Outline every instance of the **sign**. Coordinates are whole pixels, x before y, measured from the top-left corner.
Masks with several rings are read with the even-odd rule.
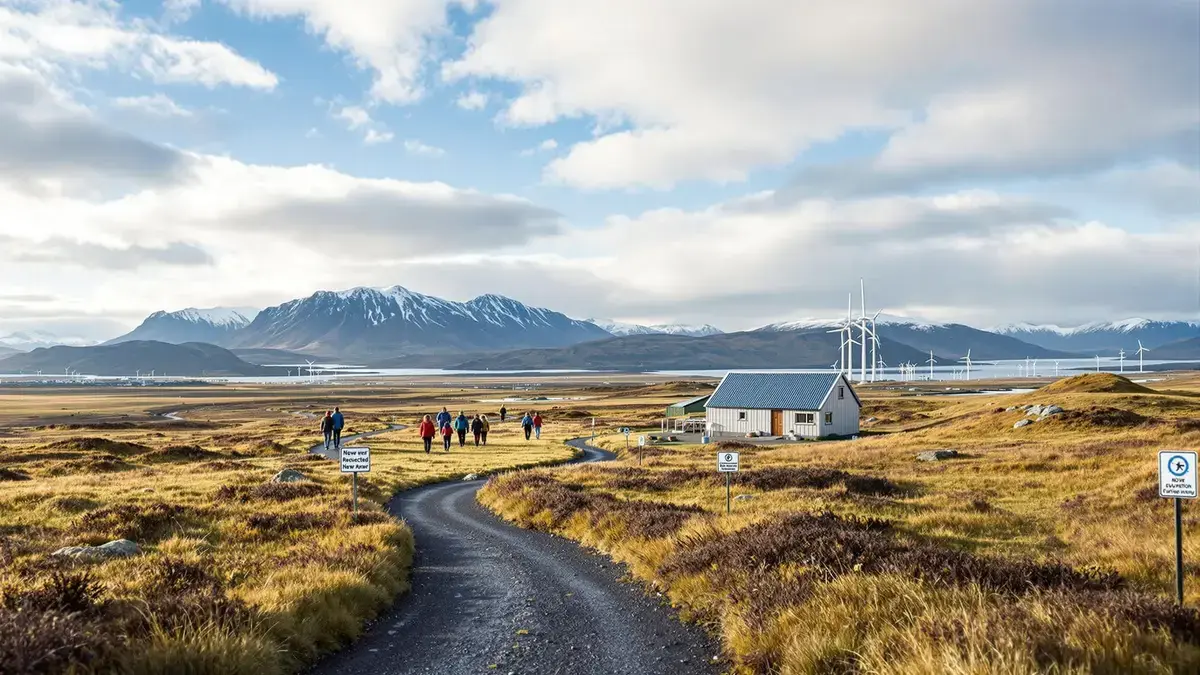
[[[643,448],[646,444],[646,440],[647,440],[645,436],[639,436],[638,441],[638,446]]]
[[[626,427],[622,427],[619,431],[628,437],[631,433],[631,432],[630,428]]]
[[[735,452],[718,453],[718,471],[724,473],[739,472],[739,453]]]
[[[370,449],[366,447],[343,447],[340,452],[341,473],[368,473],[371,469]]]
[[[1159,496],[1166,498],[1182,498],[1193,499],[1198,497],[1197,472],[1197,453],[1192,451],[1159,451]]]

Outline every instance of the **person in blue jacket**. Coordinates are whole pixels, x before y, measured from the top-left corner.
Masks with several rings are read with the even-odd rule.
[[[526,440],[529,442],[533,428],[533,417],[531,413],[526,413],[520,422],[522,426]]]
[[[466,416],[464,411],[460,411],[460,413],[454,421],[454,428],[457,432],[460,447],[465,447],[466,434],[470,427],[470,421]]]
[[[340,411],[340,407],[335,407],[332,417],[333,442],[335,449],[340,449],[342,432],[345,426],[345,422],[343,414]]]
[[[445,426],[450,425],[452,417],[445,406],[436,416],[436,425],[439,430]]]

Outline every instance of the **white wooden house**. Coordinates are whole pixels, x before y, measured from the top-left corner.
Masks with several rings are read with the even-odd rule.
[[[859,433],[861,402],[848,380],[841,373],[827,372],[793,373],[763,373],[744,372],[727,374],[708,401],[706,410],[708,434],[713,437],[744,436],[752,432],[775,437],[792,434],[805,438],[818,438],[834,436],[851,436]]]

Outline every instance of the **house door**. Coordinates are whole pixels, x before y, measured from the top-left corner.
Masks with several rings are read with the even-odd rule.
[[[779,436],[783,435],[783,410],[771,410],[771,434],[775,436]]]

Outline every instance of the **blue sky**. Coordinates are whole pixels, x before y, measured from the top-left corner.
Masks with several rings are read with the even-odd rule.
[[[0,178],[3,253],[0,331],[40,328],[98,336],[119,331],[151,311],[192,306],[268,306],[324,288],[398,284],[455,300],[493,291],[571,314],[634,321],[712,323],[730,330],[837,311],[845,292],[864,276],[879,310],[984,325],[1015,321],[1072,323],[1132,316],[1192,317],[1200,190],[1200,4],[1197,0],[1089,1],[982,0],[976,3],[797,0],[698,3],[678,12],[632,0],[472,0],[167,0],[0,0],[0,96]],[[463,96],[485,93],[486,106],[463,108]]]

